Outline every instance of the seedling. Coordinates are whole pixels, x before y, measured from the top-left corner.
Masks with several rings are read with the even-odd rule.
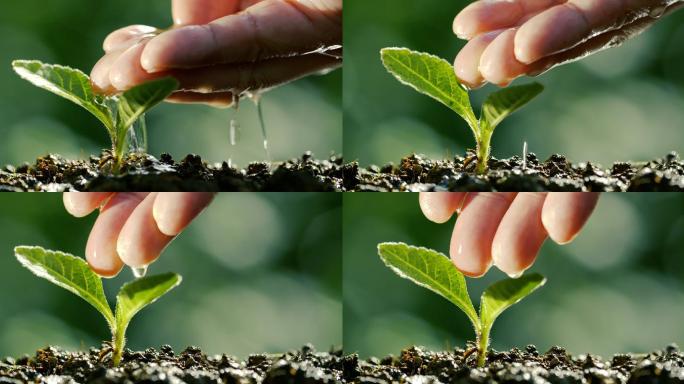
[[[19,246],[14,248],[18,261],[36,275],[45,279],[79,296],[98,310],[105,318],[112,334],[112,366],[119,366],[125,344],[125,332],[134,315],[181,283],[182,277],[174,273],[167,273],[137,279],[122,286],[117,296],[115,311],[113,313],[105,296],[101,279],[98,275],[94,273],[83,259],[63,252],[46,250],[40,247],[32,246]]]
[[[440,295],[450,301],[464,312],[472,323],[475,331],[478,356],[477,361],[478,367],[483,367],[486,361],[490,332],[495,320],[502,312],[545,284],[546,279],[538,274],[529,274],[517,279],[505,279],[495,283],[485,290],[481,297],[479,317],[474,307],[469,296],[464,275],[457,270],[446,255],[430,249],[411,246],[401,243],[382,243],[378,245],[378,254],[387,266],[400,276],[407,279]]]
[[[476,172],[483,175],[488,169],[488,162],[491,152],[491,139],[495,129],[504,119],[530,101],[543,91],[543,86],[537,83],[509,87],[490,94],[482,105],[480,119],[476,118],[472,108],[468,92],[459,82],[451,64],[445,60],[430,54],[412,51],[405,48],[386,48],[381,50],[381,58],[385,68],[402,83],[440,102],[455,112],[467,122],[476,140],[476,153],[477,159]]]
[[[95,93],[88,75],[77,69],[58,65],[46,64],[39,61],[15,60],[12,64],[14,71],[22,78],[41,88],[45,89],[74,103],[89,111],[93,115],[105,126],[111,140],[114,163],[114,170],[118,171],[123,158],[127,141],[126,137],[133,124],[150,109],[162,101],[178,88],[179,84],[174,78],[164,78],[151,81],[133,88],[119,95],[102,95]]]

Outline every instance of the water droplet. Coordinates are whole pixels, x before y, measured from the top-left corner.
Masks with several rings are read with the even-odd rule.
[[[651,10],[649,16],[652,18],[657,19],[663,16],[666,10],[667,10],[667,6],[663,5],[659,5],[661,6],[657,6]]]
[[[261,94],[256,92],[252,93],[248,93],[248,97],[253,101],[257,109],[258,118],[261,130],[263,142],[263,146],[266,156],[266,160],[270,163],[272,162],[267,134],[267,130],[266,130],[261,99]]]
[[[240,136],[240,125],[237,120],[237,108],[235,110],[229,124],[229,131],[228,135],[229,143],[230,147],[231,147],[227,163],[229,168],[233,168],[232,158],[232,154],[233,150],[232,147],[236,146],[239,140]]]
[[[235,118],[234,118],[230,120],[229,137],[229,141],[231,146],[236,146],[238,138],[239,124]]]
[[[528,143],[525,141],[523,145],[522,164],[522,169],[525,170],[527,169],[527,161],[528,147]]]
[[[145,276],[149,267],[145,266],[143,267],[132,267],[131,269],[133,274],[135,278],[141,278]]]
[[[136,152],[143,153],[147,152],[147,135],[146,118],[144,113],[133,123],[128,132],[128,138],[129,152]]]

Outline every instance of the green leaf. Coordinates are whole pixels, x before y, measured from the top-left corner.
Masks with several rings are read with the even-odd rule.
[[[480,326],[478,317],[468,294],[464,275],[457,270],[448,257],[443,254],[426,248],[410,246],[403,243],[380,243],[378,247],[378,253],[385,264],[401,277],[405,278],[442,296],[461,309],[466,314],[473,324],[477,331]]]
[[[417,91],[431,97],[445,105],[462,117],[476,133],[477,129],[477,120],[472,109],[467,91],[460,84],[450,63],[436,56],[425,53],[417,52],[404,48],[383,48],[381,52],[381,58],[385,68],[397,78],[400,82],[413,88]]]
[[[35,274],[79,296],[96,308],[106,319],[109,325],[113,329],[115,323],[113,314],[106,299],[100,277],[93,272],[85,260],[63,252],[47,250],[37,246],[19,246],[14,249],[15,255],[19,262]]]
[[[17,60],[12,62],[12,66],[15,72],[22,78],[30,82],[34,85],[71,101],[87,110],[103,123],[110,133],[114,130],[114,123],[112,113],[105,104],[105,98],[94,93],[89,77],[86,74],[79,70],[64,66],[47,64],[34,60],[30,61],[26,60]]]
[[[130,320],[142,309],[155,301],[181,283],[182,277],[174,273],[167,273],[163,274],[140,278],[124,285],[119,292],[117,296],[116,315],[117,332],[123,334]]]
[[[143,114],[150,109],[161,102],[174,92],[179,86],[178,80],[168,77],[151,81],[137,86],[125,92],[119,97],[117,131],[120,134],[125,134],[130,126]]]
[[[507,117],[522,107],[533,99],[543,91],[544,87],[538,83],[533,83],[524,85],[507,87],[489,95],[482,106],[482,112],[480,121],[481,129],[491,132]]]
[[[486,289],[481,298],[480,309],[480,317],[483,330],[489,330],[498,316],[505,310],[518,302],[545,284],[546,278],[538,274],[530,274],[516,279],[505,279],[495,283]]]

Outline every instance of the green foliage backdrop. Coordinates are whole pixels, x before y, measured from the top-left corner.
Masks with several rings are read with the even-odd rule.
[[[219,195],[211,206],[182,234],[169,246],[162,257],[150,267],[149,274],[173,271],[183,275],[183,284],[134,319],[128,331],[130,349],[142,349],[169,343],[178,351],[190,345],[198,345],[209,353],[227,353],[242,357],[251,353],[284,351],[311,342],[321,351],[342,343],[341,268],[341,194],[263,194],[237,193]],[[7,194],[0,197],[0,249],[3,255],[0,259],[0,356],[19,356],[50,344],[73,349],[85,349],[109,338],[107,326],[100,314],[76,296],[32,275],[12,256],[15,245],[38,245],[83,256],[89,230],[97,214],[78,220],[64,212],[60,194]],[[132,272],[126,268],[116,279],[104,281],[104,286],[111,303],[122,284],[133,279]]]
[[[684,152],[684,72],[680,69],[684,53],[684,12],[680,11],[661,20],[652,29],[621,47],[604,52],[583,61],[556,69],[536,79],[547,88],[535,101],[501,125],[493,139],[493,155],[500,157],[522,154],[523,141],[528,141],[530,150],[544,159],[554,153],[566,154],[573,161],[593,161],[609,167],[615,161],[655,159],[673,150]],[[471,1],[420,0],[346,0],[345,4],[344,147],[346,158],[359,159],[363,165],[396,162],[411,152],[423,153],[434,158],[444,158],[474,146],[466,124],[445,107],[401,85],[381,65],[379,50],[385,47],[404,47],[437,55],[451,62],[464,43],[451,33],[454,16]],[[489,86],[474,93],[473,105],[480,105],[484,97],[495,88]],[[517,80],[514,85],[530,80]]]
[[[656,194],[604,194],[593,216],[582,233],[571,245],[561,246],[547,240],[542,248],[537,262],[531,270],[548,277],[547,285],[500,316],[493,330],[492,348],[499,349],[535,344],[543,351],[556,344],[566,347],[573,353],[596,353],[607,357],[620,352],[646,352],[673,343],[684,344],[684,243],[684,195],[660,193]],[[347,352],[359,352],[361,356],[398,354],[402,348],[416,344],[438,349],[460,346],[473,339],[472,326],[460,310],[444,299],[399,277],[383,264],[376,251],[377,243],[392,241],[427,247],[447,254],[454,220],[442,225],[431,223],[423,217],[419,207],[417,194],[388,194],[372,195],[344,194],[344,239],[343,261],[344,319],[344,347]],[[494,267],[483,279],[467,279],[469,291],[476,307],[486,286],[506,276]]]
[[[13,73],[10,64],[13,59],[38,59],[48,63],[68,65],[89,72],[102,54],[102,40],[113,30],[132,24],[145,24],[167,28],[171,23],[170,0],[139,1],[127,0],[96,2],[85,0],[26,0],[3,2],[3,11],[0,15],[0,32],[4,36],[0,43],[0,113],[3,122],[0,126],[0,164],[31,162],[38,156],[48,153],[59,153],[70,158],[86,158],[109,146],[107,135],[99,126],[98,121],[79,108],[23,81]],[[245,166],[248,162],[265,160],[255,106],[245,101],[238,112],[201,106],[162,105],[148,115],[150,153],[158,156],[165,151],[178,159],[189,153],[197,153],[210,162],[221,162],[230,156],[237,165]],[[326,157],[331,151],[342,152],[341,69],[325,76],[314,76],[275,90],[263,96],[263,105],[273,158],[278,161],[299,156],[305,151],[310,150],[319,157]],[[232,149],[229,144],[229,122],[236,115],[241,128],[238,146]]]

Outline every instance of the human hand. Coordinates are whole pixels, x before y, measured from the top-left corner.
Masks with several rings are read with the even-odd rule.
[[[185,103],[200,103],[223,107],[230,106],[234,100],[233,94],[239,96],[246,91],[263,91],[315,73],[326,72],[342,65],[342,0],[309,0],[303,1],[281,0],[172,0],[174,26],[165,32],[149,26],[135,25],[120,29],[108,35],[103,45],[105,54],[92,69],[91,79],[96,90],[103,93],[116,93],[157,78],[171,76],[179,79],[180,87],[167,101]],[[321,53],[315,51],[327,48],[331,50]]]
[[[476,277],[484,275],[493,264],[511,277],[521,274],[533,264],[538,252],[547,236],[559,244],[565,244],[571,242],[582,228],[592,213],[600,194],[583,192],[577,193],[432,193],[420,193],[419,200],[422,211],[429,220],[438,223],[446,223],[456,211],[458,215],[452,235],[450,247],[450,257],[457,268],[467,276]]]
[[[99,215],[91,230],[86,247],[86,259],[93,271],[104,277],[115,277],[125,265],[135,268],[145,267],[154,262],[169,243],[190,224],[190,223],[212,200],[215,194],[209,193],[93,193],[68,192],[63,195],[64,206],[69,213],[76,217],[83,217],[100,208]]]
[[[504,87],[517,77],[525,75],[538,75],[556,66],[580,59],[605,49],[617,46],[642,32],[664,15],[684,6],[680,0],[618,0],[614,1],[596,0],[479,0],[469,5],[458,14],[454,22],[454,34],[469,41],[456,57],[454,65],[457,77],[469,88],[477,88],[488,82]]]

